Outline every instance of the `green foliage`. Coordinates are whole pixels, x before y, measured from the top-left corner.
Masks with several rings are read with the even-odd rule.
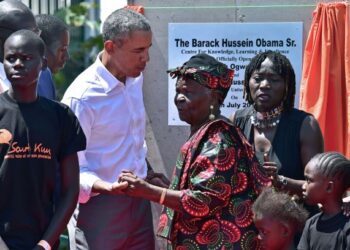
[[[65,90],[82,71],[95,60],[97,53],[102,50],[103,46],[102,36],[100,34],[100,21],[93,20],[89,20],[88,13],[92,10],[96,10],[98,5],[86,2],[81,2],[81,3],[72,5],[68,7],[60,9],[54,14],[65,21],[70,28],[71,41],[69,47],[70,59],[66,64],[65,68],[56,74],[54,76],[57,92],[59,99],[63,96]],[[99,35],[94,36],[84,40],[84,27],[90,29]]]
[[[89,10],[94,9],[95,9],[99,6],[96,4],[85,2],[81,2],[81,3],[73,5],[69,7],[60,9],[54,14],[62,18],[69,26],[76,27],[80,27],[86,25],[91,26],[89,27],[93,29],[95,28],[99,29],[99,23],[95,21],[92,21],[88,20],[88,14]]]

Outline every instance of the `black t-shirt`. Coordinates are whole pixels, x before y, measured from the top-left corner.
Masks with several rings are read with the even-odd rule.
[[[317,214],[308,220],[305,225],[301,239],[298,246],[298,250],[350,250],[350,218],[346,216],[341,212],[331,218],[324,220],[322,220],[323,213]]]
[[[40,97],[34,102],[27,104],[15,102],[6,92],[0,95],[0,235],[11,250],[20,249],[32,249],[42,237],[48,226],[54,212],[54,205],[53,198],[54,194],[56,169],[62,157],[85,149],[86,139],[77,119],[73,113],[66,105]]]

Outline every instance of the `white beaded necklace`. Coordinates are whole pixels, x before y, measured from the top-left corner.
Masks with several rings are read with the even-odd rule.
[[[268,128],[275,127],[279,124],[281,115],[283,111],[283,107],[282,104],[276,108],[273,109],[273,110],[266,112],[257,112],[254,108],[254,111],[252,115],[250,116],[251,122],[256,128]]]

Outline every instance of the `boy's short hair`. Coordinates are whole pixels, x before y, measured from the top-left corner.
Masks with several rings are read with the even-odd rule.
[[[350,186],[350,161],[341,154],[337,152],[326,152],[315,155],[309,162],[313,161],[318,172],[325,177],[331,179],[335,179],[341,183],[341,187],[343,192]]]
[[[6,39],[5,44],[8,43],[9,40],[16,36],[24,37],[29,41],[33,42],[37,47],[40,55],[42,58],[45,54],[45,45],[42,39],[35,33],[32,31],[23,29],[13,33]]]
[[[308,217],[308,212],[300,205],[294,200],[288,194],[276,191],[271,188],[265,188],[253,204],[252,209],[255,218],[261,218],[267,216],[274,218],[279,221],[284,222],[293,227],[297,231],[301,231]]]

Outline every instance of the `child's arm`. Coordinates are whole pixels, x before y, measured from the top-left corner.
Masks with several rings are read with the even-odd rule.
[[[74,153],[63,157],[60,162],[61,176],[61,185],[62,183],[60,202],[47,229],[42,238],[45,241],[49,243],[51,248],[56,241],[64,230],[69,220],[72,215],[77,204],[79,191],[79,169],[77,153]],[[41,247],[36,249],[42,249]]]

